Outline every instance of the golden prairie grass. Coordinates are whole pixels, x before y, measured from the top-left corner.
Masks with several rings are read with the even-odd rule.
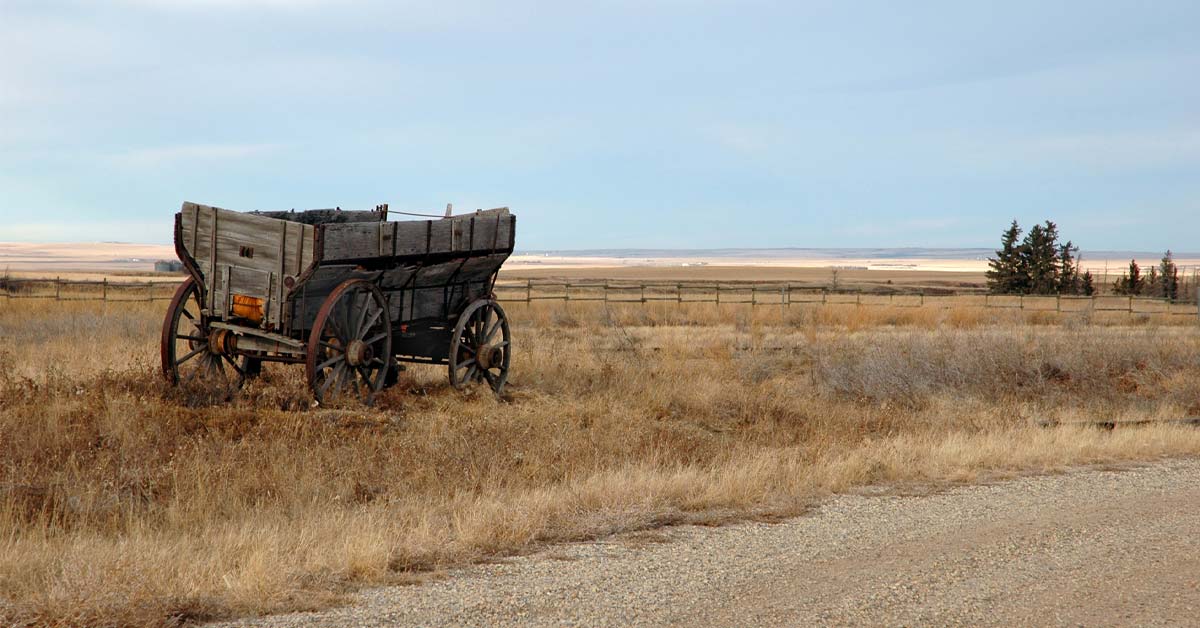
[[[409,581],[431,570],[565,541],[680,522],[710,523],[799,513],[826,495],[868,484],[957,482],[1004,474],[1055,470],[1078,464],[1147,460],[1200,453],[1200,431],[1166,425],[1140,429],[1038,428],[1034,422],[1171,418],[1200,412],[1200,331],[1194,325],[1118,324],[1067,316],[1008,312],[836,307],[790,310],[705,306],[509,307],[517,344],[509,391],[501,401],[482,389],[460,393],[448,388],[442,368],[413,367],[371,408],[311,409],[299,367],[271,367],[228,405],[202,405],[164,390],[155,369],[162,304],[108,306],[23,302],[0,310],[0,624],[158,625],[328,605],[357,585]]]

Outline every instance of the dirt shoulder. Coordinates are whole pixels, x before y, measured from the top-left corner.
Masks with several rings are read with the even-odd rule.
[[[1192,623],[1200,609],[1200,555],[1192,536],[1200,524],[1200,460],[1167,462],[1121,471],[1088,470],[957,489],[928,497],[841,495],[807,516],[777,524],[744,524],[719,528],[683,527],[555,548],[532,556],[458,570],[446,579],[420,586],[378,589],[363,593],[355,605],[325,612],[284,615],[241,624],[261,626],[506,625],[666,625],[947,625],[1178,625]]]

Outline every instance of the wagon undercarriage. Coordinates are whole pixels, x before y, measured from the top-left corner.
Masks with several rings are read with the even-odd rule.
[[[162,370],[173,385],[196,386],[228,396],[269,361],[304,364],[309,385],[317,401],[353,395],[369,403],[378,391],[395,381],[400,362],[447,365],[449,381],[456,387],[483,381],[499,394],[506,383],[511,354],[510,330],[504,311],[491,296],[497,272],[514,248],[515,217],[504,208],[438,220],[388,222],[386,205],[371,211],[316,210],[305,212],[240,213],[186,202],[176,218],[176,249],[191,276],[180,286],[168,309],[162,336]]]

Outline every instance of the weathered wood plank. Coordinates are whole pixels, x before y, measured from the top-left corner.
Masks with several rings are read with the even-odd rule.
[[[364,210],[315,209],[302,211],[259,211],[249,212],[247,214],[309,225],[328,224],[363,223],[372,222],[377,223],[386,221],[386,211]]]

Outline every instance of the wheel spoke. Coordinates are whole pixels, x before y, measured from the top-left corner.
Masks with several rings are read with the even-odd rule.
[[[501,328],[501,321],[498,317],[495,322],[490,329],[486,334],[482,344],[486,344],[491,341],[495,334],[497,330]]]
[[[336,316],[332,312],[328,319],[330,327],[338,341],[344,346],[348,344],[348,338],[351,337],[341,329],[341,325],[338,321]]]
[[[360,338],[365,337],[367,331],[373,328],[377,322],[378,322],[384,311],[382,308],[377,308],[371,318],[366,322],[364,327],[360,331],[359,336]],[[386,335],[386,332],[380,335],[379,337]],[[374,341],[367,341],[369,345]]]
[[[356,368],[357,373],[362,379],[368,390],[374,390],[374,384],[370,372],[362,364]]]
[[[201,336],[196,336],[184,334],[179,334],[175,337],[178,339],[184,339],[199,342],[206,342],[208,338]]]
[[[334,369],[334,370],[327,374],[325,379],[318,387],[318,395],[323,399],[326,392],[334,381],[336,375],[340,372],[339,369],[345,365],[340,365]]]
[[[185,316],[190,320],[195,320],[195,317],[189,312],[186,309],[182,308],[180,310],[183,315],[184,316]]]
[[[456,366],[456,371],[466,368],[476,363],[476,361],[473,357],[469,359],[464,361],[460,363]]]
[[[201,371],[201,367],[198,363],[197,365],[184,380],[184,384],[189,383],[195,379],[199,375]]]
[[[331,366],[336,363],[340,361],[345,359],[344,353],[329,359],[322,363],[317,366],[316,369],[318,372],[323,370],[327,367]]]
[[[467,373],[464,378],[464,381],[468,382],[474,380],[479,369],[477,364],[471,364]]]
[[[206,349],[208,347],[202,346],[191,351],[180,358],[175,362],[176,367],[183,364],[183,363],[192,358]]]
[[[379,341],[387,337],[387,331],[378,334],[368,339],[362,341],[368,345],[372,345]]]
[[[353,333],[353,337],[360,339],[363,337],[364,333],[363,325],[366,319],[368,311],[368,305],[372,303],[371,294],[367,292],[363,292],[364,300],[362,305],[359,309],[358,315]]]
[[[222,358],[237,372],[239,376],[244,378],[246,374],[241,367],[237,364],[235,360],[229,356],[223,355],[222,354]]]
[[[494,389],[497,384],[496,376],[491,373],[488,369],[483,369],[482,373],[489,383]]]

